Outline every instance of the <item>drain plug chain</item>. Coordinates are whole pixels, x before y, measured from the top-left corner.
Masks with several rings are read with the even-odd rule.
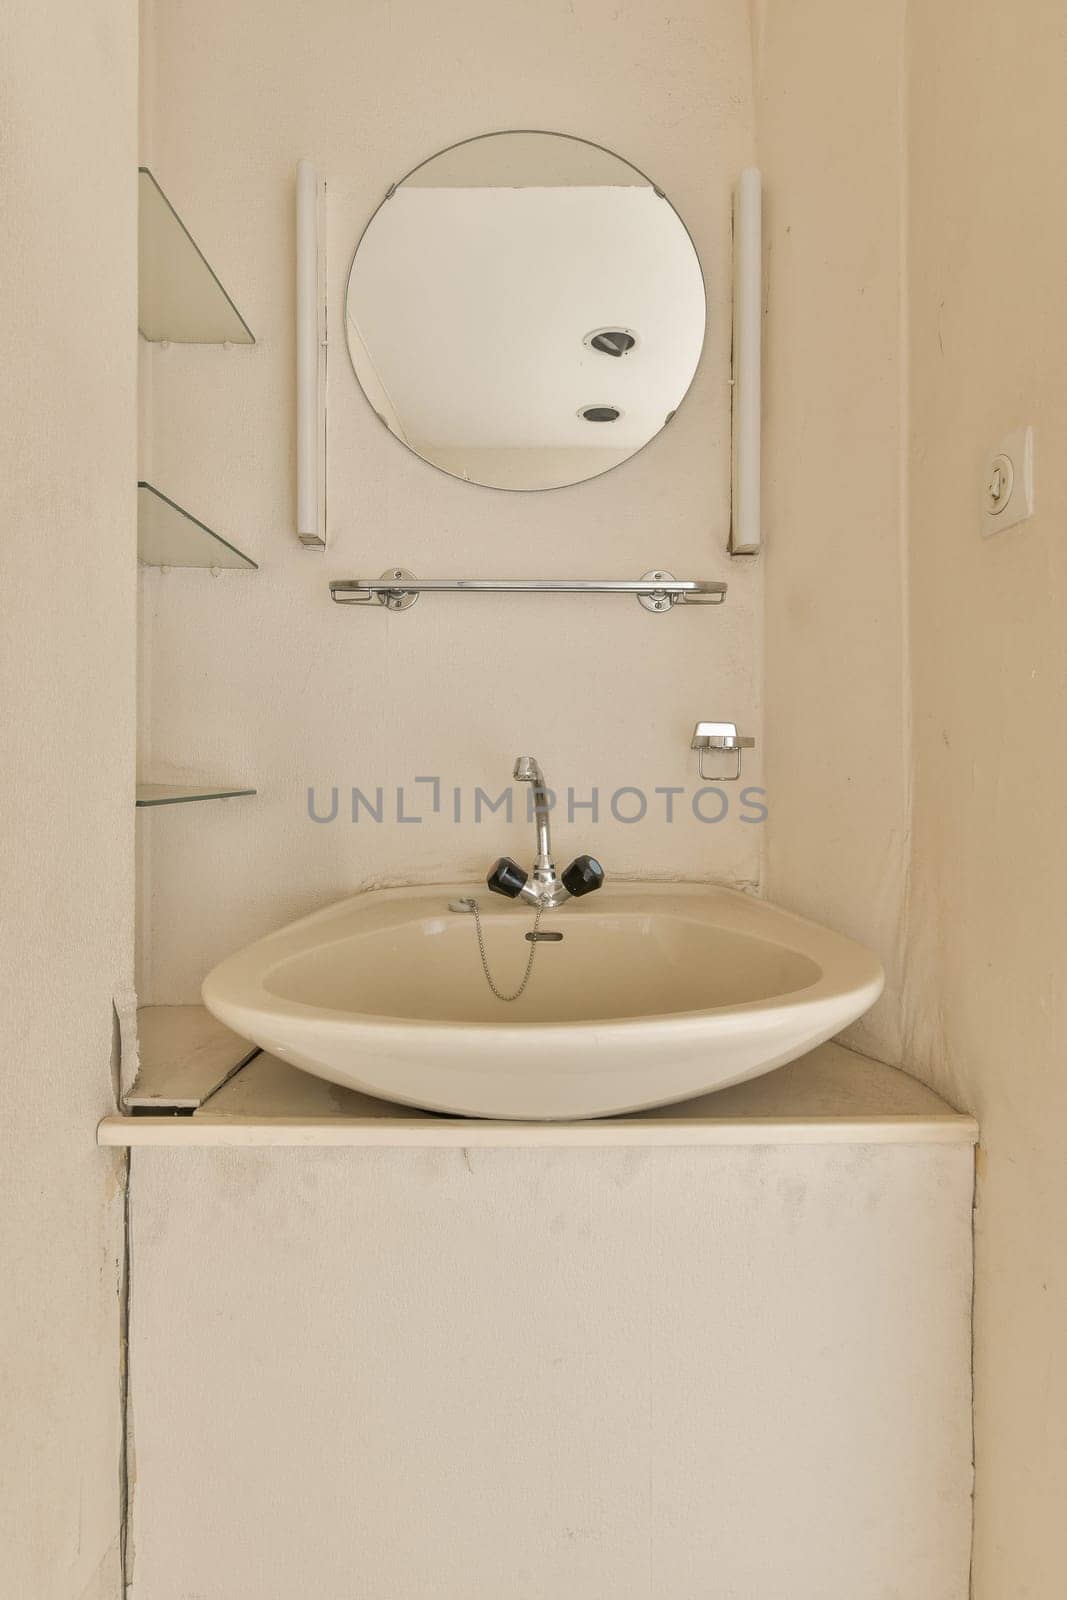
[[[497,986],[493,979],[489,965],[481,921],[479,906],[475,899],[471,898],[464,902],[473,912],[481,961],[487,984],[494,996],[504,1002],[513,1002],[523,994],[529,981],[537,951],[537,935],[544,908],[539,905],[536,912],[532,932],[526,936],[530,943],[530,950],[522,980],[516,989],[510,993],[504,993]]]

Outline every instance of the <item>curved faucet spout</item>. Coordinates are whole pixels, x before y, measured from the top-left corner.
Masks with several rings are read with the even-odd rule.
[[[585,854],[576,858],[560,877],[552,858],[550,834],[550,812],[553,800],[539,764],[532,755],[521,755],[515,759],[512,780],[532,784],[532,811],[536,829],[537,847],[532,873],[528,876],[516,862],[506,857],[499,858],[485,880],[490,891],[514,899],[521,899],[543,910],[556,908],[570,898],[587,894],[600,887],[604,879],[603,869],[593,857]],[[462,902],[454,902],[452,909],[462,909]]]
[[[533,808],[537,840],[537,851],[534,864],[534,877],[544,882],[554,882],[556,878],[551,849],[549,812],[550,801],[543,773],[537,760],[532,755],[521,755],[516,760],[512,776],[517,781],[530,782],[533,786]]]

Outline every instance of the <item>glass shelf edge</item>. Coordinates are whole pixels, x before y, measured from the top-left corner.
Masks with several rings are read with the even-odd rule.
[[[239,558],[242,565],[231,567],[230,570],[259,570],[258,563],[149,481],[138,479],[137,491],[146,491],[197,528],[208,537]],[[210,570],[219,564],[208,560],[192,563],[177,561],[170,562],[144,559],[138,550],[138,563],[148,567],[187,566],[195,570]]]
[[[152,808],[165,805],[198,803],[205,801],[255,796],[257,792],[254,788],[221,785],[213,786],[146,784],[136,785],[135,808]],[[160,794],[146,794],[147,790],[163,790]]]
[[[239,323],[244,335],[228,338],[207,337],[194,339],[178,337],[171,333],[148,333],[140,326],[141,314],[139,305],[139,333],[148,343],[173,343],[177,344],[223,346],[229,344],[256,345],[256,337],[192,235],[182,218],[151,170],[148,166],[138,165],[138,177],[147,179],[184,236],[195,255],[202,264],[222,299]]]

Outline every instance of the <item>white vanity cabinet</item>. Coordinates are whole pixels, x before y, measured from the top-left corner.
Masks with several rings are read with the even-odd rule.
[[[908,1077],[831,1044],[781,1072],[661,1115],[541,1128],[456,1122],[368,1102],[259,1057],[195,1117],[126,1120],[132,1150],[131,1447],[133,1600],[771,1600],[966,1600],[970,1536],[971,1440],[970,1336],[974,1125]]]

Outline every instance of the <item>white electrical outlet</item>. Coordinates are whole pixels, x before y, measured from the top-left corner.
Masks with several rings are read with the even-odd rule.
[[[982,497],[982,534],[986,537],[1019,524],[1034,514],[1033,428],[1025,425],[1007,436],[983,464]]]

